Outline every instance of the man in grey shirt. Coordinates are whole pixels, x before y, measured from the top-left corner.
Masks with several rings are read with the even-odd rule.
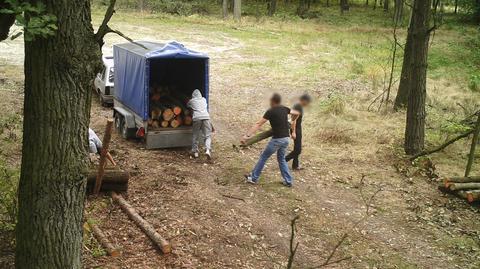
[[[211,159],[211,137],[213,128],[210,119],[207,102],[198,89],[195,89],[192,94],[192,98],[187,105],[193,112],[192,121],[193,119],[193,135],[192,152],[194,157],[197,158],[199,157],[199,146],[200,138],[203,137],[206,150],[206,155],[208,159]]]

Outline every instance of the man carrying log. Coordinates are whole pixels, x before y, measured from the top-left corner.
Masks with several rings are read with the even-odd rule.
[[[307,94],[303,94],[300,98],[298,103],[293,106],[293,109],[299,112],[300,114],[296,120],[292,122],[292,129],[291,127],[292,132],[295,131],[295,135],[292,134],[292,137],[294,137],[294,146],[293,150],[286,157],[286,161],[288,162],[293,159],[292,168],[294,170],[300,170],[299,161],[299,155],[301,154],[302,146],[302,123],[304,108],[308,106],[311,101],[311,97]]]
[[[210,120],[210,115],[209,115],[207,102],[198,89],[195,89],[192,94],[192,98],[190,100],[187,104],[188,108],[192,109],[193,113],[192,117],[193,123],[193,133],[192,154],[194,158],[199,158],[199,146],[200,138],[203,138],[206,150],[205,153],[208,159],[212,159],[211,150],[211,138],[213,130],[213,127]]]
[[[90,127],[89,129],[89,145],[90,153],[97,154],[101,154],[102,148],[102,143],[101,141],[96,134]],[[106,152],[106,156],[108,160],[112,163],[113,166],[116,166],[116,164],[113,158],[109,152]]]
[[[241,141],[242,145],[249,138],[268,121],[270,122],[272,129],[273,135],[267,146],[260,156],[260,158],[251,173],[245,176],[247,183],[253,184],[257,183],[266,162],[276,151],[277,155],[277,159],[283,179],[283,186],[292,187],[293,182],[293,178],[289,170],[285,157],[289,143],[290,133],[295,139],[295,130],[290,131],[288,117],[290,114],[294,122],[297,118],[301,114],[297,111],[281,105],[281,96],[278,94],[274,94],[270,100],[270,105],[271,107],[258,122],[247,131]]]

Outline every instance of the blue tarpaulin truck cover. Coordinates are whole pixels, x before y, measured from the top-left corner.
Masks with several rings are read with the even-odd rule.
[[[165,44],[143,41],[134,42],[119,44],[113,46],[115,73],[114,83],[115,87],[115,98],[120,101],[145,120],[149,118],[149,86],[151,73],[150,66],[152,62],[158,59],[196,59],[203,60],[205,67],[205,76],[203,90],[204,97],[208,100],[209,84],[209,57],[205,54],[188,49],[183,45],[177,42],[170,42]]]

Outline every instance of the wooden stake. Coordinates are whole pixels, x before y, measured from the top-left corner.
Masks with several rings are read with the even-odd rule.
[[[473,163],[475,153],[476,145],[477,145],[480,131],[480,113],[478,113],[477,120],[475,127],[474,134],[472,140],[472,142],[469,156],[465,172],[465,177],[468,177],[470,173]]]
[[[102,181],[104,174],[104,170],[106,162],[106,155],[107,155],[112,133],[113,120],[112,119],[108,119],[103,140],[102,147],[102,152],[101,152],[97,176],[94,189],[94,195],[98,195],[99,192],[101,187]]]
[[[156,232],[153,226],[140,216],[132,206],[120,195],[115,192],[112,192],[111,195],[114,201],[118,203],[122,209],[129,217],[160,249],[165,255],[171,252],[171,246],[168,241],[161,237],[161,235]]]
[[[113,246],[107,238],[106,236],[96,224],[89,220],[87,222],[93,233],[95,237],[98,241],[103,247],[106,251],[109,256],[116,257],[120,255],[121,254],[120,250],[119,250]]]

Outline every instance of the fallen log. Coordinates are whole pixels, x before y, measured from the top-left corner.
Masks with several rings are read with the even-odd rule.
[[[479,201],[480,199],[480,190],[472,190],[470,191],[466,191],[466,198],[469,203],[474,203],[472,202]]]
[[[419,153],[415,155],[410,158],[410,161],[413,161],[418,158],[422,156],[429,155],[433,153],[435,153],[444,149],[455,142],[459,140],[467,137],[474,133],[474,129],[471,130],[466,132],[454,138],[435,148],[431,150],[426,150]]]
[[[182,108],[179,106],[174,106],[172,110],[173,110],[173,113],[177,116],[181,114],[182,112]]]
[[[170,126],[173,128],[178,128],[180,125],[181,127],[182,121],[180,117],[178,117],[174,119],[170,122]]]
[[[124,184],[128,183],[130,176],[129,172],[118,170],[113,170],[105,169],[103,180],[104,183],[119,183]],[[88,183],[93,182],[95,182],[96,178],[96,171],[90,170],[88,176]]]
[[[166,254],[171,252],[171,246],[168,241],[161,237],[160,233],[157,233],[153,226],[140,216],[136,211],[121,195],[116,193],[117,192],[112,192],[111,195],[114,201],[117,202],[122,209],[129,217],[155,244],[155,245],[159,247],[162,252]]]
[[[480,189],[480,183],[479,183],[473,182],[475,183],[450,183],[448,188],[452,191],[465,190]]]
[[[444,181],[445,188],[449,188],[450,184],[453,183],[463,183],[476,182],[480,183],[480,176],[475,176],[471,177],[457,177],[445,178]]]
[[[246,142],[240,145],[242,147],[246,147],[252,145],[270,137],[273,135],[273,131],[274,130],[270,129],[269,130],[261,132],[251,137],[245,141]]]
[[[161,128],[167,128],[170,123],[168,120],[163,120],[161,124],[159,125],[163,127]]]
[[[101,192],[116,191],[120,192],[124,192],[128,191],[128,184],[130,176],[129,172],[122,171],[118,170],[114,170],[106,169],[103,176],[102,185],[100,189]],[[96,178],[96,172],[91,169],[87,178],[87,193],[92,194],[94,189]]]
[[[175,115],[172,109],[170,108],[168,108],[163,111],[162,116],[163,120],[167,121],[171,121],[173,119]]]
[[[120,250],[114,247],[107,238],[105,234],[101,230],[94,222],[89,220],[87,222],[93,233],[98,242],[100,243],[105,250],[109,256],[116,257],[120,255],[121,254]]]

